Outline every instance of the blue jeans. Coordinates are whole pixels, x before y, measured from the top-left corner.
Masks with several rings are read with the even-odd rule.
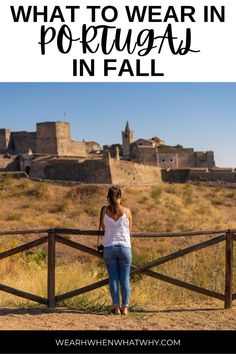
[[[113,303],[113,305],[120,306],[119,293],[119,283],[121,288],[122,302],[122,306],[129,306],[130,290],[130,272],[132,257],[131,248],[120,245],[113,245],[115,246],[105,247],[104,250],[104,261],[108,272],[109,278],[109,287]]]

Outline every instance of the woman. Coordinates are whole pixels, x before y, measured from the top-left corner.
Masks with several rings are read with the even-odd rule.
[[[104,260],[109,276],[109,287],[113,303],[113,312],[118,315],[119,314],[127,315],[128,311],[130,292],[130,271],[132,258],[130,238],[130,233],[132,225],[132,217],[129,209],[121,205],[121,192],[120,188],[114,186],[109,188],[107,198],[109,205],[104,207],[102,211],[102,215],[101,219],[102,223],[102,228],[104,231]],[[122,306],[120,306],[119,291],[119,284],[121,288],[122,302]]]

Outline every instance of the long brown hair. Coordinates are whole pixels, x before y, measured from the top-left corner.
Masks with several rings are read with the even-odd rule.
[[[109,188],[107,196],[107,199],[110,205],[111,211],[114,214],[118,212],[119,210],[119,206],[118,199],[121,198],[121,189],[119,187],[113,186]]]

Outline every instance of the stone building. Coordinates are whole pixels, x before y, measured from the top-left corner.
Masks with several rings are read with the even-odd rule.
[[[213,151],[197,152],[192,148],[183,148],[182,146],[178,145],[174,147],[165,145],[165,141],[156,136],[149,139],[140,138],[136,140],[134,138],[134,133],[127,121],[125,129],[122,133],[122,145],[116,144],[110,146],[104,145],[104,152],[108,153],[109,151],[111,157],[116,157],[116,149],[118,147],[121,158],[141,164],[160,167],[161,168],[170,168],[175,169],[179,168],[204,167],[215,167],[214,155]]]
[[[87,151],[90,145],[86,147],[86,142],[72,141],[70,135],[70,124],[67,122],[49,122],[37,123],[36,132],[28,132],[22,131],[16,132],[12,132],[8,129],[0,129],[0,153],[4,153],[8,152],[16,155],[27,154],[29,150],[34,154],[64,156],[72,156],[87,157],[88,155]],[[98,145],[97,143],[96,149],[98,149]]]
[[[130,160],[135,162],[140,163],[156,166],[163,168],[176,168],[199,167],[215,167],[214,155],[213,151],[200,152],[196,152],[193,148],[183,148],[167,147],[163,146],[155,147],[148,145],[139,145],[138,142],[134,142],[131,146]]]

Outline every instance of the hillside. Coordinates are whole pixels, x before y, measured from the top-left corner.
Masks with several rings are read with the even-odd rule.
[[[236,190],[223,188],[222,186],[213,187],[197,186],[186,184],[162,184],[157,187],[123,187],[123,203],[131,209],[133,216],[133,229],[137,231],[176,231],[202,229],[236,228],[235,212],[236,208]],[[10,229],[45,228],[53,227],[84,228],[97,228],[100,207],[106,203],[107,185],[64,185],[30,181],[26,179],[18,180],[9,177],[0,182],[0,195],[1,199],[0,214],[1,228],[6,230]]]
[[[135,187],[123,187],[123,204],[131,209],[133,216],[133,231],[173,231],[219,229],[236,228],[236,190],[219,187],[162,184],[155,187],[148,186],[139,188]],[[17,180],[9,177],[0,182],[0,195],[1,199],[0,214],[1,230],[43,229],[58,227],[89,229],[97,229],[100,207],[106,203],[107,185],[76,185],[72,184],[64,185],[50,183],[36,182],[25,179]],[[131,309],[137,313],[144,310],[157,311],[165,309],[184,308],[223,308],[223,302],[199,295],[140,274],[132,280]],[[223,293],[224,289],[224,245],[221,244],[202,250],[156,268],[159,272]],[[43,296],[46,296],[46,247],[39,247],[33,252],[26,252],[4,260],[1,265],[1,283]],[[57,257],[56,292],[59,294],[102,279],[107,275],[102,261],[62,246],[57,246]],[[153,260],[187,246],[197,243],[207,238],[202,237],[192,237],[148,239],[132,239],[134,264],[140,264]],[[105,287],[92,292],[75,297],[62,303],[63,307],[89,311],[95,313],[108,310],[110,302],[109,290]],[[33,306],[30,302],[7,294],[1,293],[0,306]],[[3,236],[0,243],[2,251],[26,241],[27,237],[14,236]],[[96,248],[96,237],[82,237],[73,237],[84,244]]]

